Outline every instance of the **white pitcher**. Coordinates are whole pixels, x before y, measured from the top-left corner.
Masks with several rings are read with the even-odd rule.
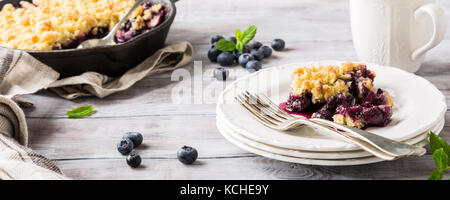
[[[392,66],[400,68],[410,72],[416,72],[420,67],[424,59],[426,52],[438,45],[444,37],[446,30],[447,20],[444,11],[437,5],[435,0],[350,0],[350,11],[353,41],[357,54],[361,61],[374,63]]]

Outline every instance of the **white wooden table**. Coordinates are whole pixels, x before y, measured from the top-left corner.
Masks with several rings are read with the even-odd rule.
[[[201,104],[175,104],[171,102],[171,91],[181,83],[170,80],[170,72],[145,78],[128,90],[115,94],[104,99],[84,98],[73,101],[64,100],[47,91],[25,96],[36,104],[36,109],[26,110],[26,114],[31,137],[30,143],[33,149],[54,160],[66,175],[75,179],[426,179],[435,167],[430,153],[420,158],[406,158],[395,161],[360,166],[332,167],[312,166],[282,162],[255,155],[242,150],[225,140],[218,131],[215,125],[215,108],[214,99],[210,99]],[[266,0],[224,0],[220,1],[202,0],[182,0],[177,3],[178,14],[170,32],[167,42],[188,41],[192,43],[196,51],[195,60],[203,62],[203,72],[218,67],[207,59],[206,53],[210,46],[210,37],[215,34],[232,35],[236,28],[244,29],[252,23],[259,27],[256,39],[267,44],[273,39],[279,37],[286,41],[288,49],[283,53],[276,52],[272,58],[264,61],[263,68],[299,61],[308,61],[328,59],[349,60],[358,60],[352,45],[347,0],[284,0],[280,1]],[[450,94],[450,34],[443,43],[429,53],[423,67],[417,74],[431,81],[446,95],[448,105]],[[138,131],[144,134],[144,145],[136,150],[143,158],[143,168],[133,169],[126,165],[125,158],[116,151],[116,144],[124,133],[130,131]],[[187,166],[181,164],[176,158],[176,152],[182,145],[191,145],[199,150],[199,159],[195,165]],[[82,105],[95,105],[98,113],[86,119],[68,119],[65,115],[66,111]],[[447,112],[445,127],[441,135],[445,140],[450,141],[450,112]],[[450,13],[450,1],[440,0],[440,4]],[[204,86],[210,85],[213,80],[208,78],[202,82]],[[184,68],[193,73],[193,62]]]

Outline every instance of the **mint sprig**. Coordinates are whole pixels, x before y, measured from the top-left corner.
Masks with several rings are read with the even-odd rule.
[[[71,118],[81,118],[90,115],[94,112],[94,107],[90,105],[86,106],[83,106],[75,108],[70,111],[67,111],[66,114],[67,115]]]
[[[234,51],[236,48],[236,44],[234,42],[223,39],[220,39],[217,44],[216,49],[222,51]]]
[[[429,136],[429,140],[430,148],[433,154],[433,159],[435,163],[438,168],[434,170],[428,179],[431,180],[439,180],[443,179],[444,171],[450,169],[449,165],[450,161],[450,145],[441,138],[432,132],[430,130]]]
[[[255,37],[257,30],[257,26],[253,25],[252,25],[242,32],[241,30],[237,29],[235,35],[237,43],[223,39],[219,40],[217,44],[216,49],[222,51],[235,51],[233,50],[237,49],[240,51],[242,51],[245,45],[251,41]]]

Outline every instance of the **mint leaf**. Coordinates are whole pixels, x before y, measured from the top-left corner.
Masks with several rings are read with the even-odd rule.
[[[90,105],[86,106],[84,106],[76,108],[70,111],[67,111],[66,114],[71,118],[81,118],[89,115],[93,113],[94,107]]]
[[[447,154],[444,152],[443,148],[439,148],[441,149],[437,149],[433,154],[433,158],[437,167],[442,170],[446,170],[448,167],[448,163],[449,159]]]
[[[242,41],[242,36],[243,36],[242,32],[238,29],[237,28],[235,36],[237,41]]]
[[[441,180],[443,177],[443,170],[437,169],[435,170],[434,170],[428,179],[429,180]]]
[[[432,152],[434,152],[441,147],[450,159],[450,145],[445,141],[441,138],[432,132],[430,130],[429,137],[430,148]]]
[[[237,49],[240,51],[242,51],[245,45],[252,40],[255,36],[257,31],[257,27],[253,25],[249,27],[243,32],[240,32],[242,31],[238,29],[236,30],[236,34],[235,36],[237,41],[236,48]]]
[[[244,45],[242,43],[242,39],[243,35],[241,31],[238,29],[237,28],[235,36],[236,38],[237,43],[236,45],[236,49],[237,49],[241,52],[243,49]]]
[[[244,45],[240,42],[238,41],[236,46],[236,50],[237,48],[241,53],[243,51]]]
[[[242,40],[240,41],[243,43],[243,47],[244,46],[249,42],[255,37],[257,31],[257,27],[254,25],[253,25],[249,27],[243,32]]]
[[[234,42],[223,39],[220,39],[217,44],[216,49],[222,51],[234,51],[236,48],[236,44]]]
[[[432,132],[430,130],[429,136],[429,140],[430,148],[432,152],[435,152],[437,149],[442,148],[441,143],[441,138]]]

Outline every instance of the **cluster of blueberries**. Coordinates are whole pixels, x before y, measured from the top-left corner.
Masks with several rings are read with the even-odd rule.
[[[143,140],[142,134],[137,132],[128,132],[123,136],[121,140],[117,145],[117,150],[123,155],[128,155],[126,161],[128,165],[134,168],[139,167],[142,161],[141,157],[137,154],[131,154],[134,148],[135,148],[142,144]],[[183,146],[177,153],[177,157],[180,162],[184,164],[191,164],[195,162],[198,156],[198,153],[196,149],[188,146]]]
[[[133,150],[135,148],[142,144],[143,140],[143,137],[141,133],[135,132],[127,132],[122,138],[117,145],[117,150],[123,155],[128,155],[126,159],[127,164],[132,167],[134,168],[138,167],[141,163],[142,161],[141,157],[137,154],[130,154]]]
[[[271,48],[268,46],[264,46],[260,41],[253,40],[244,46],[242,51],[235,50],[231,52],[227,51],[222,52],[222,51],[216,49],[217,43],[219,40],[225,38],[221,35],[217,35],[211,38],[211,48],[208,52],[208,57],[211,62],[216,62],[223,67],[217,68],[214,72],[214,77],[219,80],[226,80],[230,72],[224,67],[230,66],[236,63],[240,65],[250,72],[254,72],[260,70],[262,67],[261,61],[266,58],[270,57],[272,54],[272,49],[276,51],[280,51],[284,50],[285,46],[285,42],[281,39],[274,39],[271,43]],[[228,40],[236,43],[236,38],[231,36]]]
[[[117,151],[118,151],[123,155],[128,155],[127,158],[127,164],[131,166],[132,167],[139,167],[139,164],[140,166],[142,161],[141,157],[137,154],[130,154],[133,150],[135,148],[142,144],[142,142],[144,138],[141,133],[135,132],[128,132],[130,133],[125,133],[125,134],[117,145]]]

